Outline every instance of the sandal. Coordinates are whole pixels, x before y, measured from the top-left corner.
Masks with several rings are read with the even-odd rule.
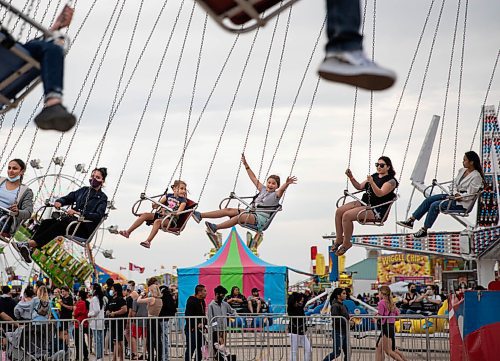
[[[151,245],[150,242],[146,241],[144,241],[140,243],[140,245],[148,249],[149,249]]]
[[[337,243],[335,242],[332,247],[331,252],[336,253],[338,249],[342,246],[343,243]]]
[[[130,357],[130,360],[139,360],[138,355],[137,355],[133,353],[132,353]]]
[[[342,243],[338,249],[335,254],[338,256],[341,256],[345,254],[352,246],[352,244],[349,246],[344,246]]]
[[[126,238],[129,238],[130,234],[128,231],[124,230],[117,232],[122,236]]]

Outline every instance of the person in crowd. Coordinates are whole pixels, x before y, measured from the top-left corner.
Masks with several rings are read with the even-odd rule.
[[[32,286],[27,286],[25,290],[22,298],[17,304],[14,309],[14,315],[16,320],[25,321],[31,321],[33,316],[33,311],[34,303],[33,299],[35,296],[34,290]]]
[[[225,301],[239,314],[243,314],[248,313],[248,302],[244,295],[240,291],[239,286],[233,286],[229,295],[225,297]],[[242,317],[236,317],[234,322],[234,326],[239,327],[245,327],[247,321]]]
[[[129,296],[132,301],[132,305],[129,311],[129,318],[141,318],[137,320],[132,320],[130,328],[131,332],[130,346],[131,348],[131,360],[138,360],[139,358],[137,350],[138,341],[142,339],[142,344],[143,348],[142,353],[144,359],[147,353],[146,349],[147,345],[146,339],[147,333],[147,324],[146,319],[148,316],[148,307],[146,303],[138,303],[137,301],[140,297],[144,295],[144,291],[143,287],[139,286],[138,289],[138,297],[134,299],[132,296]]]
[[[59,331],[59,337],[64,339],[68,339],[73,337],[73,333],[74,325],[72,321],[74,308],[74,301],[73,297],[70,292],[69,288],[67,286],[63,286],[61,289],[60,310],[59,315],[61,321],[62,322],[58,324],[60,328]]]
[[[134,280],[130,280],[128,281],[127,282],[127,289],[128,289],[133,300],[135,300],[139,297],[139,293],[136,290],[136,284]]]
[[[25,162],[20,159],[13,159],[8,162],[7,177],[0,177],[0,234],[4,237],[9,237],[14,234],[21,222],[30,218],[33,211],[33,191],[27,186],[22,183],[26,168]],[[13,213],[13,217],[9,217],[9,211]]]
[[[476,200],[476,196],[480,190],[484,187],[485,183],[484,175],[480,159],[477,153],[473,151],[469,151],[464,154],[462,165],[464,166],[459,171],[450,188],[450,192],[454,192],[454,199],[449,199],[450,195],[445,193],[432,195],[426,198],[407,220],[395,222],[400,226],[412,229],[416,220],[420,220],[425,214],[427,214],[422,228],[412,235],[416,238],[426,237],[429,229],[431,228],[441,211],[448,208],[453,211],[464,211],[470,208]]]
[[[147,334],[146,336],[148,345],[148,360],[161,360],[161,337],[158,330],[160,330],[158,317],[162,308],[162,296],[156,279],[148,279],[148,290],[147,294],[144,292],[140,295],[136,302],[139,304],[145,304],[147,307],[147,316],[150,318],[148,323]]]
[[[410,282],[407,287],[408,287],[408,292],[404,296],[402,301],[401,310],[401,314],[413,314],[421,312],[422,308],[421,303],[417,301],[418,296],[416,284]]]
[[[347,329],[349,326],[349,320],[350,320],[348,311],[346,307],[343,303],[348,295],[345,290],[341,288],[335,288],[332,293],[330,298],[331,316],[339,316],[342,318],[333,318],[333,327],[332,331],[333,347],[333,351],[325,357],[323,361],[332,361],[339,357],[343,350],[344,355],[344,360],[348,361],[347,333]]]
[[[48,292],[46,286],[42,285],[42,286],[38,287],[36,291],[36,297],[33,298],[33,310],[32,321],[47,321],[50,316],[50,302]]]
[[[131,322],[130,318],[132,317],[134,300],[139,296],[136,291],[135,293],[137,297],[134,298],[132,295],[132,285],[128,281],[127,285],[123,285],[122,290],[123,288],[123,294],[126,301],[127,307],[127,314],[128,318],[125,321],[124,337],[125,339],[125,354],[128,355],[132,353],[136,354],[136,350],[129,351],[132,349],[131,338],[132,337],[131,332]],[[135,281],[134,284],[135,286]]]
[[[375,208],[369,209],[359,201],[355,200],[347,203],[337,208],[335,216],[336,238],[333,248],[337,256],[345,254],[352,246],[351,240],[354,228],[353,224],[358,218],[358,213],[365,211],[367,220],[383,220],[388,212],[391,204],[384,204],[391,201],[396,197],[394,191],[398,186],[398,182],[395,177],[395,171],[390,158],[382,155],[375,164],[377,172],[368,176],[365,181],[359,182],[355,179],[350,169],[347,169],[345,173],[356,190],[365,190],[361,200],[367,205]]]
[[[17,303],[12,297],[11,293],[11,289],[9,285],[4,285],[1,289],[2,294],[0,297],[0,311],[4,313],[8,316],[13,320],[15,319],[14,310]]]
[[[67,111],[62,104],[64,71],[64,62],[65,48],[69,48],[69,40],[64,36],[60,30],[69,26],[72,21],[74,10],[66,4],[63,9],[49,29],[54,35],[50,38],[37,38],[29,41],[23,45],[33,58],[40,63],[40,72],[43,84],[44,92],[44,106],[42,110],[35,118],[35,123],[40,129],[49,130],[56,130],[62,132],[70,130],[76,124],[76,119],[74,115]]]
[[[399,311],[394,302],[392,292],[388,286],[383,286],[379,288],[381,297],[377,307],[377,315],[381,316],[380,321],[382,330],[377,340],[376,356],[376,360],[380,361],[384,360],[384,353],[395,361],[406,361],[405,355],[396,348],[395,335],[395,316],[399,316]]]
[[[177,311],[177,300],[172,296],[171,288],[164,285],[161,285],[160,289],[162,296],[162,307],[159,315],[162,319],[161,320],[161,331],[162,339],[161,337],[162,353],[162,360],[167,361],[170,359],[169,346],[169,342],[170,322],[169,318],[174,317]]]
[[[203,330],[206,324],[206,305],[205,300],[207,293],[205,286],[200,284],[195,287],[195,294],[190,296],[189,297],[186,302],[185,311],[186,320],[185,327],[186,347],[184,361],[191,361],[194,353],[195,355],[195,361],[202,361],[202,353],[201,349],[203,344]]]
[[[425,292],[417,298],[417,301],[422,303],[423,314],[424,313],[428,315],[434,314],[438,314],[437,313],[442,303],[441,296],[440,298],[438,286],[434,285],[428,285]]]
[[[326,55],[324,60],[320,66],[318,72],[321,77],[327,80],[343,83],[369,90],[383,90],[392,86],[396,79],[396,74],[391,70],[381,67],[368,58],[363,51],[363,37],[360,32],[361,18],[359,0],[327,0],[327,33],[328,41],[326,45]]]
[[[120,284],[114,283],[108,294],[112,297],[108,302],[105,312],[105,316],[110,319],[110,339],[113,344],[113,361],[124,361],[124,356],[123,340],[124,338],[124,325],[123,318],[127,316],[127,307],[126,302],[123,296],[122,288]]]
[[[82,322],[89,317],[89,310],[87,304],[87,298],[88,294],[84,289],[80,289],[78,293],[78,299],[76,303],[74,308],[73,315],[76,321],[75,324],[75,344],[78,356],[83,354],[83,360],[88,361],[88,356],[89,354],[87,345],[85,341],[85,334],[88,333],[88,324]],[[82,344],[79,342],[82,341]],[[84,330],[87,329],[87,331]]]
[[[126,230],[119,231],[119,234],[127,238],[131,235],[131,233],[145,222],[149,225],[152,224],[152,228],[150,233],[146,240],[140,243],[140,245],[146,248],[150,248],[151,244],[161,227],[164,218],[169,215],[166,210],[154,202],[152,208],[157,210],[155,213],[149,212],[140,214],[131,226]],[[175,212],[180,212],[184,211],[187,204],[187,184],[181,180],[176,180],[172,186],[171,186],[173,193],[165,193],[158,202],[167,206],[170,210],[170,227],[175,228],[177,224],[178,216]],[[163,224],[168,225],[169,221],[165,221]]]
[[[310,342],[306,334],[307,328],[307,321],[305,317],[304,309],[306,296],[302,293],[294,292],[288,297],[287,307],[287,311],[289,318],[288,330],[290,334],[291,356],[290,361],[296,361],[301,359],[298,355],[298,347],[304,347],[304,361],[310,361],[312,358],[312,350]]]
[[[228,292],[221,284],[214,288],[214,298],[210,303],[208,307],[208,321],[211,326],[212,332],[213,347],[216,360],[224,361],[224,357],[228,356],[225,345],[226,335],[225,335],[228,324],[227,320],[227,316],[236,316],[236,312],[224,299],[224,298]]]
[[[251,296],[248,297],[247,302],[248,309],[250,313],[254,313],[258,314],[261,313],[266,312],[267,308],[267,305],[265,301],[259,294],[260,290],[259,289],[254,287],[251,291]]]
[[[86,221],[78,224],[75,236],[81,238],[88,239],[100,223],[105,216],[107,205],[107,196],[102,190],[103,185],[107,175],[107,168],[97,168],[92,171],[89,181],[90,186],[81,188],[68,194],[65,196],[56,200],[54,204],[54,208],[59,209],[64,206],[71,206],[64,215],[56,219],[52,218],[43,220],[30,240],[26,242],[14,242],[13,244],[23,258],[27,263],[31,263],[30,248],[40,248],[58,236],[66,235],[67,228],[72,222],[76,221],[78,216],[83,216]]]
[[[293,176],[289,176],[284,184],[280,187],[280,177],[276,175],[270,175],[267,180],[265,186],[258,180],[248,164],[243,153],[241,160],[251,181],[259,192],[253,202],[257,209],[257,213],[250,213],[240,216],[242,209],[229,208],[208,212],[201,213],[197,211],[193,211],[193,217],[198,224],[203,218],[215,219],[229,216],[229,220],[219,224],[205,222],[208,232],[215,236],[217,231],[221,229],[226,229],[241,223],[255,225],[262,227],[266,225],[272,213],[263,209],[268,209],[279,206],[280,200],[289,186],[297,182],[297,178]],[[262,207],[260,212],[258,207]]]
[[[90,319],[89,326],[92,332],[94,343],[95,341],[95,353],[97,361],[103,361],[104,323],[105,321],[103,320],[105,315],[104,311],[106,306],[106,300],[100,284],[94,283],[92,286],[92,298],[90,304],[88,315]]]
[[[313,293],[309,287],[305,287],[303,295],[304,295],[304,305],[311,299],[314,297]]]

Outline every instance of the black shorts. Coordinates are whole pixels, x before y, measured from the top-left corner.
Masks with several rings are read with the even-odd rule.
[[[378,344],[383,336],[384,336],[388,337],[391,341],[391,347],[392,351],[395,351],[396,347],[395,342],[395,327],[394,323],[389,323],[387,322],[381,326],[382,331],[377,340],[376,346],[377,345],[378,347]]]
[[[123,341],[124,337],[124,324],[122,320],[118,320],[118,321],[115,320],[110,322],[110,333],[111,341]]]

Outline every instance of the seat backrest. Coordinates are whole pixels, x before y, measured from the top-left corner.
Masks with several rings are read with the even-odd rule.
[[[11,43],[6,34],[0,31],[0,94],[8,99],[12,100],[16,98],[17,94],[25,88],[40,75],[40,71],[35,65],[40,65],[32,58],[30,54],[21,44],[17,43],[11,46]],[[6,102],[0,102],[0,110],[5,103]],[[25,60],[30,58],[30,62]]]
[[[177,221],[176,227],[171,227],[165,230],[165,231],[170,232],[175,234],[179,234],[185,227],[192,214],[192,211],[196,208],[197,204],[197,203],[189,199],[187,199],[187,201],[185,211],[189,210],[191,212],[186,212],[179,215],[179,217]]]
[[[212,10],[216,15],[228,17],[235,25],[241,25],[253,19],[247,12],[246,13],[243,9],[236,1],[232,0],[199,0]],[[264,12],[270,8],[281,2],[283,0],[258,0],[253,2],[252,7],[260,14]]]
[[[265,207],[265,209],[269,210],[273,210],[273,212],[270,212],[270,216],[265,224],[262,228],[261,231],[263,231],[267,230],[267,229],[272,222],[274,218],[277,214],[279,212],[282,210],[282,205],[280,204],[274,207]],[[264,208],[263,206],[262,208]]]

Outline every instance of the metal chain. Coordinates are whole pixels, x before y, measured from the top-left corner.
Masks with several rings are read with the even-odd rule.
[[[254,46],[259,33],[260,28],[257,28],[249,50],[235,91],[227,114],[220,135],[211,161],[200,192],[198,199],[198,203],[200,203],[207,183],[210,175],[221,143],[228,123],[231,116],[232,110],[237,97],[250,59],[253,52]]]
[[[108,31],[119,3],[119,1],[117,1],[111,17],[108,23],[102,36],[97,50],[95,53],[83,82],[82,86],[79,91],[73,109],[73,111],[82,94],[84,88],[97,57],[105,37]],[[35,199],[37,198],[41,190],[45,183],[45,177],[49,174],[50,167],[47,167],[47,170],[44,175],[38,189]],[[57,143],[51,158],[52,159],[55,157],[64,137],[65,133],[62,133]],[[89,15],[93,8],[93,5],[89,10],[80,27],[77,32],[77,35],[83,27]],[[50,196],[52,196],[55,189],[55,183],[53,190]]]
[[[292,6],[289,9],[283,44],[282,46],[276,79],[270,109],[266,131],[259,168],[258,170],[257,179],[260,179],[264,161],[269,134],[274,111],[274,107],[276,99],[281,73],[283,59],[286,46],[286,42],[288,35],[290,20],[291,20]],[[258,190],[256,188],[256,193]]]
[[[368,156],[368,175],[372,174],[371,173],[372,153],[372,144],[373,122],[373,101],[374,93],[372,89],[370,92],[369,119],[369,133]],[[375,57],[375,49],[376,27],[376,12],[377,2],[378,1],[374,0],[373,7],[373,11],[372,34],[372,43],[371,56],[371,60],[374,61]],[[370,198],[371,192],[368,192],[368,198]]]
[[[273,47],[276,33],[281,13],[280,12],[277,16],[273,29],[269,45],[264,64],[262,73],[259,84],[250,119],[241,153],[244,154],[247,146],[253,123],[263,84],[267,70],[268,65],[270,57]],[[235,192],[239,176],[241,170],[242,164],[240,160],[238,160],[238,166],[236,175],[235,180],[233,186],[233,192]],[[278,67],[278,80],[279,78],[279,74],[281,70],[283,55],[284,46],[283,44],[280,60]],[[290,7],[290,10],[284,38],[284,44],[286,43],[288,30],[288,26],[292,7]],[[264,142],[264,148],[266,143],[269,132],[270,124],[270,118],[269,118],[265,141]],[[261,159],[261,163],[259,173],[263,163],[264,157],[264,150],[263,150]],[[274,99],[276,94],[277,86],[278,82],[275,82],[275,92],[273,98]],[[273,105],[272,103],[271,108],[272,110]]]
[[[421,102],[422,96],[424,90],[429,68],[432,58],[434,48],[439,28],[444,6],[445,1],[443,1],[438,17],[432,40],[428,58],[426,64],[422,81],[419,92],[410,130],[404,154],[400,172],[399,183],[401,182],[402,177],[410,145],[413,132]],[[396,191],[399,192],[399,190]]]
[[[385,154],[388,143],[401,105],[404,95],[406,91],[410,76],[413,70],[413,67],[415,63],[418,52],[424,36],[425,32],[432,10],[435,0],[432,0],[423,26],[420,35],[416,48],[414,52],[408,72],[406,76],[405,80],[393,117],[392,121],[389,128],[382,152],[381,154]]]
[[[138,24],[142,11],[144,0],[141,0],[139,7],[137,11],[137,15],[132,29],[132,33],[125,56],[118,82],[112,103],[106,126],[102,136],[96,149],[89,163],[89,169],[91,169],[94,162],[96,160],[95,164],[98,165],[100,160],[104,144],[109,130],[114,119],[113,114],[116,114],[116,110],[115,108],[126,68],[127,68],[128,61],[132,47],[132,45],[134,42]],[[122,92],[121,99],[122,99],[124,95]],[[85,177],[85,174],[82,176]]]
[[[195,125],[183,150],[184,153],[189,145],[202,119],[206,109],[214,93],[225,70],[231,56],[237,43],[241,33],[237,33],[226,58],[220,70],[212,88],[206,101],[202,109]],[[180,165],[181,160],[180,158],[172,174],[168,184],[171,184]]]
[[[300,82],[289,113],[281,133],[274,152],[266,174],[269,174],[271,168],[274,160],[275,159],[289,122],[293,112],[299,96],[306,77],[308,71],[310,67],[312,60],[317,49],[318,45],[320,39],[326,23],[326,16],[322,24],[314,45],[312,51],[305,69]]]
[[[35,17],[39,7],[40,3],[41,0],[37,0],[36,3],[33,15],[32,17],[30,14],[33,9],[33,5],[35,2],[35,0],[32,0],[26,12],[26,13],[23,11],[26,15],[32,18],[34,18]],[[27,23],[23,21],[20,27],[17,39],[21,39],[22,35],[23,32],[27,25]],[[15,25],[17,25],[21,18],[19,16],[16,21]],[[29,31],[31,31],[31,27],[29,27]],[[29,33],[27,37],[28,39],[29,35]]]
[[[470,150],[472,150],[474,145],[475,139],[477,135],[479,127],[483,118],[483,111],[487,101],[491,87],[494,78],[500,55],[500,50],[498,50],[493,68],[489,81],[484,99],[482,105],[478,121],[477,122],[470,148]]]
[[[448,71],[446,87],[443,108],[443,112],[441,122],[441,126],[439,139],[435,170],[434,179],[437,179],[441,149],[445,123],[446,119],[446,114],[448,97],[450,85],[451,77],[453,66],[454,53],[456,41],[456,37],[458,26],[459,15],[461,3],[461,0],[458,0],[457,12],[456,17],[451,49]],[[453,159],[453,164],[455,163],[456,159]],[[452,192],[453,190],[453,181],[452,183]],[[452,178],[453,180],[454,175],[453,173]]]
[[[151,86],[139,120],[135,131],[128,151],[118,179],[117,184],[113,193],[112,198],[112,202],[114,201],[126,169],[133,149],[148,107],[162,68],[164,63],[165,58],[170,45],[170,37],[163,51],[161,59]],[[179,9],[171,32],[171,37],[174,32],[175,28],[176,27],[184,4],[184,0],[183,0]]]
[[[456,169],[456,159],[457,155],[458,135],[459,130],[460,110],[461,101],[462,85],[463,76],[464,58],[465,51],[466,31],[468,10],[468,0],[466,0],[465,4],[464,19],[464,24],[462,42],[461,54],[460,63],[459,80],[457,101],[457,105],[456,120],[454,140],[453,155],[454,162],[452,168],[452,180],[454,176]],[[452,195],[454,188],[454,182],[452,182]],[[457,15],[457,24],[458,22],[458,14]],[[460,8],[460,1],[459,6]]]
[[[199,52],[198,55],[193,84],[192,92],[186,125],[186,129],[184,137],[184,143],[182,152],[181,157],[181,162],[179,172],[179,179],[182,179],[183,167],[184,166],[185,150],[188,138],[193,107],[195,97],[200,66],[202,56],[203,48],[205,37],[208,18],[208,13],[205,13],[205,17],[202,32]]]
[[[196,2],[193,2],[187,26],[184,35],[183,42],[181,47],[180,52],[170,90],[167,102],[163,116],[157,139],[153,153],[144,188],[144,193],[146,193],[154,165],[157,153],[162,136],[170,105],[174,91],[179,70],[181,65],[185,47],[189,33],[196,4]],[[180,13],[180,10],[176,19],[167,44],[167,48],[168,48],[176,27]],[[183,0],[181,4],[181,10],[182,8],[185,0]]]

